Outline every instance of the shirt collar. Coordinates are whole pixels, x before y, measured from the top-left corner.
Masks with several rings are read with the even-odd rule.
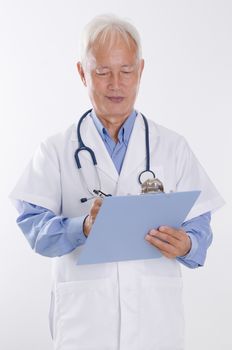
[[[133,110],[131,114],[129,116],[125,121],[119,130],[118,135],[118,142],[123,142],[127,144],[128,144],[131,133],[134,125],[135,119],[137,115],[137,111]],[[97,116],[94,110],[92,110],[90,114],[97,129],[102,139],[106,141],[106,137],[111,138],[109,134],[107,129],[105,128],[100,120]]]

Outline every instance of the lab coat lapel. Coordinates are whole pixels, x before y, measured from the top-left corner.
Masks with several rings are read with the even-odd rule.
[[[94,152],[96,157],[98,170],[103,172],[109,177],[116,183],[119,176],[112,160],[111,159],[109,154],[105,146],[103,141],[98,132],[91,117],[87,116],[82,123],[81,128],[81,134],[83,142],[86,146],[91,148]],[[87,162],[92,162],[88,152],[84,151],[80,153],[80,158],[84,158]],[[75,140],[77,135],[74,135]]]

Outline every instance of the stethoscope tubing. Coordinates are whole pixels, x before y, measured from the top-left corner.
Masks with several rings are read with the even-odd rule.
[[[92,109],[90,109],[84,113],[81,117],[77,125],[77,138],[79,146],[75,152],[75,159],[77,167],[80,171],[82,169],[79,154],[82,151],[87,151],[90,155],[96,172],[98,177],[99,183],[100,185],[100,178],[97,169],[97,160],[94,151],[89,147],[85,145],[82,139],[81,134],[81,125],[84,119],[91,113]],[[144,122],[145,130],[145,138],[146,160],[146,166],[145,170],[140,173],[138,177],[138,180],[141,185],[142,183],[141,178],[144,173],[148,172],[152,174],[155,179],[155,174],[150,168],[150,155],[149,134],[149,129],[148,122],[145,116],[141,113]],[[93,193],[89,190],[88,188],[88,193]],[[84,181],[84,177],[82,173],[82,177]]]

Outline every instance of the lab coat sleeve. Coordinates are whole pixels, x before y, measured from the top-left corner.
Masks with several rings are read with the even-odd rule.
[[[176,191],[188,191],[197,190],[201,191],[201,194],[185,220],[189,220],[202,214],[208,212],[213,212],[224,204],[224,201],[209,178],[205,171],[197,159],[188,145],[184,138],[182,138],[176,153],[176,178],[177,180]]]
[[[52,211],[26,202],[18,201],[17,206],[19,213],[17,220],[18,225],[24,234],[32,249],[44,256],[52,257],[65,255],[73,250],[77,247],[84,244],[86,240],[86,237],[83,232],[83,221],[86,216],[71,218],[55,215]]]
[[[61,194],[60,171],[59,162],[55,148],[49,139],[46,141],[42,142],[36,151],[33,157],[27,166],[21,177],[10,195],[10,197],[13,201],[20,200],[34,204],[49,209],[57,215],[61,214]]]

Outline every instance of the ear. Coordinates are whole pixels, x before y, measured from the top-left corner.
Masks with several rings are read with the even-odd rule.
[[[82,65],[81,62],[78,62],[77,65],[78,72],[82,81],[85,86],[87,86],[86,82],[85,73]]]
[[[144,59],[141,59],[140,64],[140,79],[141,77],[143,72],[145,61],[144,63]]]

